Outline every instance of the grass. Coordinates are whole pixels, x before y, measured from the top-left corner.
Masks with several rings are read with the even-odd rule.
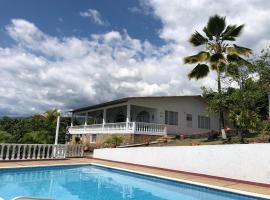
[[[188,146],[205,145],[209,145],[228,144],[240,144],[241,142],[239,137],[237,136],[232,136],[230,140],[224,140],[220,137],[218,137],[214,139],[209,139],[206,137],[200,136],[202,137],[196,138],[186,138],[182,140],[178,139],[176,139],[170,142],[166,143],[162,143],[149,145],[150,146]],[[268,143],[269,136],[267,135],[260,135],[252,134],[244,137],[244,143]]]

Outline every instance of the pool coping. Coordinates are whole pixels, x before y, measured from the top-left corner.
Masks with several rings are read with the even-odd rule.
[[[210,185],[211,184],[202,183],[194,181],[186,180],[178,178],[174,178],[166,176],[158,175],[153,173],[149,173],[136,170],[121,168],[123,167],[117,167],[104,164],[101,164],[93,162],[89,163],[90,162],[82,162],[80,163],[67,163],[43,165],[19,166],[4,167],[0,167],[0,172],[2,168],[3,169],[10,169],[31,168],[40,167],[61,166],[70,166],[75,165],[73,166],[80,165],[90,165],[103,167],[122,171],[127,172],[143,175],[147,176],[156,177],[162,179],[174,181],[176,182],[188,184],[201,187],[208,188],[220,191],[227,192],[235,194],[243,195],[249,197],[255,197],[263,199],[270,200],[270,195],[261,194],[257,193],[244,191],[240,190],[234,189],[218,186]]]

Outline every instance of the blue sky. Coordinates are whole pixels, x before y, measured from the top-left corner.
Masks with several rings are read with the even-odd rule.
[[[54,108],[60,109],[63,113],[67,110],[128,96],[171,95],[186,95],[201,94],[201,86],[216,88],[216,75],[213,71],[208,77],[198,81],[188,79],[187,75],[193,66],[183,65],[183,57],[199,51],[188,43],[189,36],[196,30],[200,31],[205,25],[209,17],[217,13],[226,18],[228,24],[245,24],[244,32],[236,43],[253,49],[255,55],[270,45],[270,1],[266,0],[193,0],[187,1],[171,0],[48,0],[0,0],[0,116],[27,116]]]
[[[133,0],[81,0],[77,1],[71,0],[48,0],[44,1],[30,0],[25,1],[19,0],[0,0],[0,27],[4,27],[8,24],[12,18],[21,18],[37,24],[40,29],[48,34],[63,37],[73,36],[82,37],[89,37],[90,34],[97,33],[101,33],[113,30],[121,32],[125,30],[128,32],[131,37],[143,40],[148,40],[157,45],[161,45],[165,42],[159,37],[158,32],[161,28],[161,21],[152,15],[141,12],[136,12],[136,8],[140,9],[140,5],[139,1]],[[79,12],[85,12],[90,8],[96,10],[101,13],[103,20],[107,22],[107,24],[102,26],[93,22],[88,18],[82,19]],[[0,37],[2,44],[9,45],[12,41],[7,35],[3,29],[2,29]]]

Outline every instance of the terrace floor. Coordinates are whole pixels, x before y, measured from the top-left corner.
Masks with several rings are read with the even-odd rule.
[[[204,176],[185,174],[187,173],[174,172],[160,169],[156,169],[133,165],[129,164],[117,163],[115,162],[98,160],[90,158],[71,158],[73,159],[59,160],[23,161],[0,162],[0,168],[11,167],[23,167],[27,166],[46,165],[59,165],[63,164],[94,163],[115,167],[122,168],[130,170],[138,171],[151,174],[170,177],[170,178],[174,178],[206,184],[232,189],[261,194],[270,195],[270,188],[268,187],[260,186],[249,184],[232,181],[221,180],[216,178],[202,177]]]

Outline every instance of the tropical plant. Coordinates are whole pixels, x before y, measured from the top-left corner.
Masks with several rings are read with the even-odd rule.
[[[0,118],[0,142],[11,143],[53,143],[55,134],[56,122],[57,117],[60,113],[51,110],[45,113],[49,114],[39,115],[35,115],[31,117],[21,117],[17,118],[5,117]],[[62,117],[61,119],[59,133],[59,138],[58,143],[65,143],[67,139],[66,128],[70,123],[70,118],[66,117]]]
[[[60,114],[58,110],[56,109],[52,109],[47,111],[43,114],[43,115],[47,122],[48,121],[50,123],[56,123],[58,115],[59,117],[60,115]]]
[[[226,18],[218,15],[213,15],[215,16],[210,17],[208,23],[203,29],[205,36],[200,33],[196,31],[191,37],[189,41],[192,45],[196,47],[204,45],[205,49],[197,54],[190,56],[184,58],[184,64],[198,64],[191,71],[188,76],[191,80],[191,78],[200,79],[205,77],[210,73],[210,69],[216,71],[217,75],[217,86],[219,95],[222,91],[221,80],[222,75],[226,72],[228,68],[237,66],[238,65],[249,65],[250,63],[241,56],[247,56],[252,53],[251,49],[244,47],[239,46],[233,43],[236,39],[241,33],[243,29],[244,25],[226,25]],[[222,130],[224,127],[224,117],[222,111],[220,107],[220,126]]]
[[[210,112],[217,112],[221,105],[222,110],[227,114],[228,118],[234,125],[242,142],[244,141],[244,136],[253,133],[258,133],[262,130],[261,125],[262,121],[266,119],[267,115],[267,100],[265,91],[260,87],[259,80],[254,80],[251,78],[247,78],[243,83],[242,88],[234,88],[230,87],[225,89],[221,92],[221,96],[219,96],[219,93],[212,91],[214,90],[203,88],[203,95],[208,103],[208,108]],[[218,100],[221,99],[221,101]]]
[[[120,136],[114,135],[106,139],[104,143],[106,144],[118,146],[123,142],[123,138]]]
[[[52,143],[53,139],[53,136],[48,133],[47,131],[43,130],[39,131],[35,131],[24,134],[22,139],[22,143],[39,144],[48,144]]]

